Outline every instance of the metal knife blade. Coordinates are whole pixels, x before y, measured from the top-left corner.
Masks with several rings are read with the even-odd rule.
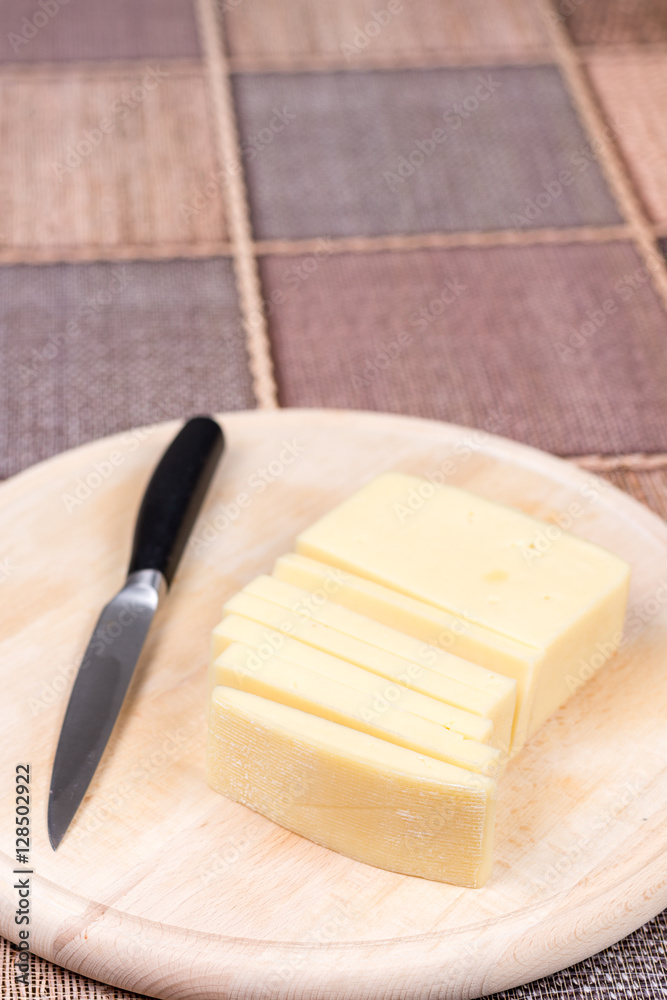
[[[137,520],[129,574],[123,587],[102,610],[76,676],[63,722],[54,760],[49,797],[47,824],[51,846],[56,850],[80,805],[99,763],[122,707],[155,612],[170,584],[224,446],[224,437],[218,424],[209,417],[196,417],[186,423],[162,457],[145,492]]]
[[[48,833],[53,850],[57,848],[81,802],[99,763],[123,703],[159,601],[166,588],[164,577],[158,571],[146,570],[131,574],[123,588],[103,609],[84,655],[72,689],[57,748],[53,767],[48,808]]]

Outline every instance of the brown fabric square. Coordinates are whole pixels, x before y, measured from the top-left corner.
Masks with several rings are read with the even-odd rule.
[[[194,261],[75,264],[0,267],[0,329],[3,357],[0,418],[0,476],[7,476],[54,453],[118,431],[201,412],[253,407],[254,401],[230,260],[224,259]]]
[[[542,66],[323,73],[237,75],[234,82],[242,141],[252,152],[246,164],[252,221],[257,238],[376,235],[442,231],[516,229],[615,224],[621,219],[594,158],[581,156],[588,144],[556,67]]]
[[[578,43],[592,45],[663,42],[667,39],[667,6],[662,2],[654,0],[552,0],[553,16],[567,25],[573,37]]]
[[[193,6],[188,0],[58,0],[0,0],[0,16],[3,22],[0,37],[0,62],[29,62],[71,60],[187,57],[197,56],[199,48]]]
[[[265,294],[274,304],[270,324],[282,405],[347,407],[407,413],[481,427],[561,454],[604,453],[664,450],[667,444],[667,353],[664,348],[667,319],[634,247],[624,243],[607,243],[334,255],[287,260],[268,256],[261,262]]]

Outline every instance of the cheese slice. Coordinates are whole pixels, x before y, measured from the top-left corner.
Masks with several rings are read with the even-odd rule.
[[[490,776],[497,776],[501,755],[498,750],[451,730],[438,721],[438,708],[445,709],[440,703],[435,703],[434,721],[410,711],[413,697],[417,702],[420,697],[404,689],[405,699],[397,689],[397,699],[403,708],[397,709],[388,699],[392,693],[387,685],[383,696],[371,685],[367,690],[351,687],[343,681],[274,655],[258,661],[256,650],[239,642],[232,642],[213,664],[213,686],[223,685],[248,691],[278,703],[284,704],[359,730],[438,759]],[[378,680],[371,677],[373,685]]]
[[[295,685],[299,680],[299,691],[307,690],[315,695],[311,709],[292,701],[286,702],[328,718],[327,712],[336,712],[336,723],[347,713],[350,719],[349,725],[370,725],[385,727],[389,718],[395,727],[400,721],[399,716],[410,715],[411,733],[420,734],[413,724],[415,719],[433,734],[432,725],[440,732],[451,731],[467,741],[483,744],[489,741],[493,728],[489,720],[456,709],[366,670],[293,640],[276,655],[267,640],[270,633],[255,622],[230,614],[216,630],[218,639],[226,648],[211,664],[209,689],[219,684],[242,685],[247,690],[284,702],[286,696],[298,697]],[[490,748],[480,756],[485,761],[498,759],[500,753]],[[229,677],[232,664],[240,679],[239,684]],[[280,687],[284,677],[290,677],[289,685]],[[328,704],[327,696],[336,699]],[[268,688],[269,682],[274,693],[270,694]],[[256,688],[256,684],[262,685],[261,691]]]
[[[377,478],[302,533],[297,540],[298,553],[341,568],[436,607],[485,630],[489,649],[503,636],[540,652],[532,664],[516,662],[514,676],[519,682],[517,717],[513,742],[520,745],[565,700],[576,684],[582,665],[605,660],[620,644],[629,580],[629,567],[623,560],[601,548],[517,511],[454,487],[434,485],[416,477],[389,472]],[[450,648],[456,653],[462,648],[455,642]],[[501,663],[490,662],[494,669],[502,670]]]
[[[353,644],[339,645],[339,654],[377,673],[389,677],[401,675],[401,682],[407,685],[405,664],[412,664],[414,669],[406,674],[416,673],[411,685],[421,693],[462,706],[465,699],[467,712],[486,713],[494,728],[492,744],[506,753],[509,745],[516,694],[514,683],[505,677],[473,666],[468,662],[447,652],[430,647],[394,629],[382,626],[364,616],[332,602],[312,600],[312,594],[272,577],[260,576],[251,581],[226,607],[240,609],[242,597],[256,597],[277,605],[284,610],[285,620],[290,612],[305,622],[316,621],[342,634],[366,643],[372,649],[363,651]],[[417,675],[414,667],[424,667]],[[479,685],[473,684],[473,677],[479,681]],[[452,693],[443,698],[447,689]],[[471,683],[464,682],[469,676]]]
[[[239,592],[224,605],[224,615],[241,616],[267,628],[266,633],[243,631],[241,622],[234,622],[235,639],[276,652],[282,657],[304,664],[309,663],[331,664],[330,669],[340,669],[341,660],[398,683],[404,691],[408,688],[431,697],[424,703],[431,705],[430,698],[436,698],[465,712],[491,719],[493,726],[492,744],[507,753],[515,700],[515,681],[484,671],[484,687],[476,688],[446,676],[428,666],[408,660],[387,649],[382,649],[367,642],[246,592]],[[213,633],[212,659],[217,657],[229,640],[231,624],[226,617]],[[362,621],[360,628],[367,626],[368,631],[377,630],[377,623]],[[321,653],[328,654],[338,659],[331,660]],[[469,726],[458,731],[469,733]],[[491,676],[491,683],[486,684],[487,676]]]
[[[290,591],[294,607],[330,620],[335,613],[327,609],[337,605],[356,616],[348,621],[346,627],[354,629],[359,619],[367,619],[382,627],[375,631],[364,625],[364,636],[380,647],[399,649],[404,657],[430,664],[440,671],[457,669],[456,676],[469,676],[471,684],[479,685],[485,677],[500,678],[515,685],[515,705],[510,747],[513,753],[521,748],[529,722],[530,701],[525,696],[530,677],[537,671],[544,657],[543,651],[486,629],[468,621],[340,568],[297,554],[288,554],[277,559],[273,571],[275,578],[298,589],[301,595],[297,603],[296,590]]]
[[[253,809],[291,831],[356,860],[388,870],[469,887],[483,886],[491,871],[496,781],[289,706],[274,703],[247,691],[216,687],[210,699],[207,756],[208,783],[214,790]]]

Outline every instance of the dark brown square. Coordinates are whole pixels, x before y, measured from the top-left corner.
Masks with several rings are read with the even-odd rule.
[[[659,43],[667,40],[667,5],[657,0],[553,0],[551,16],[567,26],[576,42],[588,45],[601,45],[631,43]]]
[[[265,292],[276,303],[270,322],[282,405],[346,407],[407,413],[485,428],[560,454],[604,453],[663,450],[667,447],[667,354],[664,348],[667,319],[634,247],[621,242],[596,245],[581,244],[333,255],[293,259],[269,257],[261,261]]]

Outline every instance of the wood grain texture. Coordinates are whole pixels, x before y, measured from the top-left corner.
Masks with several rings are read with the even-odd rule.
[[[13,780],[15,763],[30,761],[33,772],[33,950],[48,959],[104,982],[162,998],[349,997],[475,997],[532,980],[580,960],[630,932],[667,905],[666,839],[667,733],[664,724],[667,635],[667,528],[658,518],[601,480],[550,456],[478,431],[409,418],[348,412],[287,410],[223,415],[229,445],[172,590],[149,637],[137,682],[88,795],[57,854],[48,847],[45,818],[50,769],[69,686],[99,608],[123,581],[133,518],[151,469],[176,427],[174,423],[97,442],[31,469],[0,488],[6,574],[0,606],[4,697],[0,711],[3,770],[0,842],[0,932],[14,941]],[[500,788],[495,872],[483,890],[464,890],[366,867],[312,844],[210,791],[204,782],[205,680],[209,633],[226,598],[292,546],[296,533],[372,476],[391,468],[421,474],[436,472],[449,459],[454,467],[448,480],[555,522],[575,500],[582,508],[571,529],[632,561],[633,575],[627,642],[609,665],[585,684],[511,763]],[[248,494],[250,505],[230,521],[239,493]],[[82,482],[91,494],[77,506],[69,498]],[[260,490],[257,470],[267,468],[274,481]]]

